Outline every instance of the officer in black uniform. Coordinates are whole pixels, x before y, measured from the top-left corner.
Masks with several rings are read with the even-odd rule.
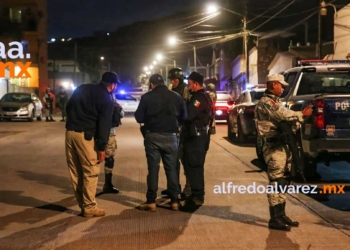
[[[213,118],[213,102],[209,96],[203,88],[204,76],[196,72],[192,72],[188,78],[188,86],[190,93],[192,96],[190,100],[187,104],[188,117],[185,121],[182,134],[181,135],[181,140],[183,140],[184,148],[184,164],[187,177],[189,180],[191,188],[191,196],[186,200],[184,208],[203,205],[205,192],[204,179],[204,166],[206,154],[209,147],[210,140],[208,134],[208,126]]]

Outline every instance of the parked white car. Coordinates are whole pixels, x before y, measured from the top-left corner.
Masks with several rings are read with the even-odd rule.
[[[124,112],[134,112],[137,110],[140,100],[129,94],[116,94],[115,96],[117,100],[117,101],[123,108]]]
[[[33,121],[35,117],[40,122],[42,118],[42,110],[43,106],[40,100],[35,94],[31,93],[18,93],[14,92],[12,93],[8,93],[3,96],[0,101],[0,116],[3,120],[20,119],[25,119],[29,121]]]

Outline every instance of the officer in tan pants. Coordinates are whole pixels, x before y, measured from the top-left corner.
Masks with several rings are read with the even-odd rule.
[[[67,114],[65,147],[66,145],[66,157],[75,196],[84,217],[97,217],[106,215],[105,210],[97,208],[97,204],[95,199],[98,176],[100,172],[100,163],[105,160],[106,153],[105,152],[112,124],[113,102],[111,95],[119,81],[116,73],[112,72],[106,72],[102,77],[100,84],[83,84],[76,89],[67,104],[66,109]]]

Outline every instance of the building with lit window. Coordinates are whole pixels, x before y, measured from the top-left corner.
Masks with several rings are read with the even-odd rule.
[[[20,62],[24,64],[27,62],[31,62],[28,72],[31,77],[17,77],[20,70],[17,63],[15,69],[15,77],[10,77],[7,71],[0,81],[0,90],[5,89],[9,92],[31,92],[35,93],[41,97],[48,83],[47,56],[47,11],[46,0],[0,0],[0,40],[6,47],[7,52],[11,47],[7,46],[10,42],[15,41],[21,42],[24,50],[24,55],[30,54],[30,58],[18,59],[13,60],[8,58],[1,58],[3,63],[11,61],[16,63]],[[7,84],[6,89],[2,85]]]

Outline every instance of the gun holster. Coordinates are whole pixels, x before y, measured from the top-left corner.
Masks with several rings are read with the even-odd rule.
[[[144,126],[140,125],[140,131],[144,138],[145,138],[146,133],[146,129],[144,125],[142,125]]]
[[[89,132],[84,132],[84,139],[88,141],[91,141],[93,137],[93,135],[88,133]]]

